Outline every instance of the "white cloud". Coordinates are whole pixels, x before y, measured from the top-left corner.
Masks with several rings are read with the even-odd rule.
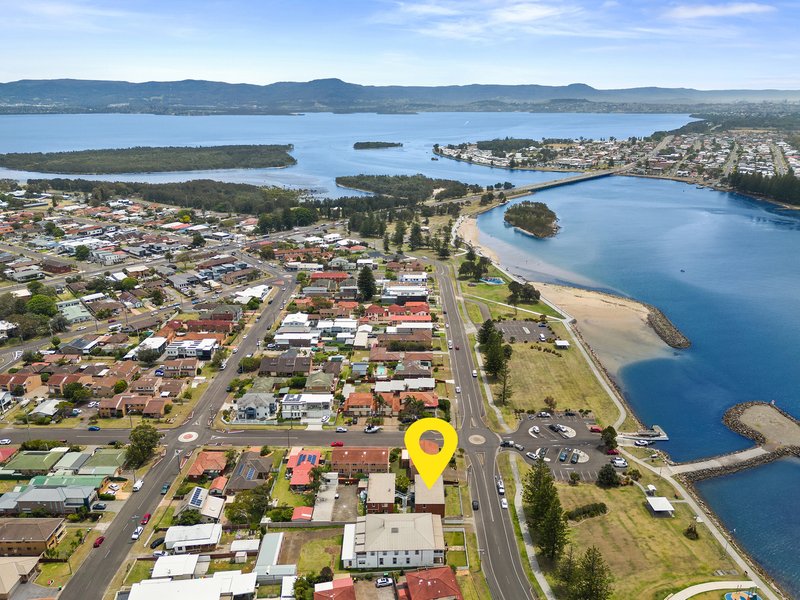
[[[668,11],[665,16],[676,19],[689,19],[740,16],[752,14],[760,14],[774,11],[776,8],[770,5],[751,2],[745,2],[743,3],[711,4],[689,5],[678,5]]]

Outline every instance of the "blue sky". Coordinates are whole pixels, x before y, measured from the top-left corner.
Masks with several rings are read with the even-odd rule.
[[[0,81],[49,78],[120,79],[132,81],[196,79],[257,83],[336,77],[359,84],[435,85],[477,83],[533,83],[557,85],[579,82],[602,88],[649,86],[691,87],[703,89],[736,88],[800,88],[800,34],[800,1],[707,2],[636,0],[501,1],[497,0],[283,0],[0,0],[0,55]]]

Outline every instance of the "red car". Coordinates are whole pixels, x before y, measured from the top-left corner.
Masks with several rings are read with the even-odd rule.
[[[331,447],[342,447],[344,446],[344,442],[342,441],[335,441],[330,443]]]
[[[593,425],[589,428],[591,432],[596,433],[602,433],[602,429],[601,427],[596,425]]]
[[[149,521],[151,517],[151,513],[146,513],[142,518],[140,521],[141,526],[142,525],[146,525]]]
[[[606,454],[609,455],[619,455],[619,450],[615,449],[616,448],[611,448],[606,450]]]
[[[456,352],[457,351],[461,348],[457,345],[455,347]]]
[[[105,538],[104,536],[100,536],[94,541],[93,546],[95,548],[99,548],[102,544],[104,542]]]

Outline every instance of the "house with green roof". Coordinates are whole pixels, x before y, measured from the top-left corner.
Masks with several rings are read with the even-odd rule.
[[[100,448],[95,451],[93,455],[86,460],[78,471],[77,475],[90,475],[112,477],[116,476],[120,473],[125,461],[125,450],[114,448]]]
[[[108,477],[100,475],[39,475],[30,480],[29,485],[44,488],[49,488],[70,486],[91,487],[96,490],[101,488],[106,481]]]
[[[48,451],[24,451],[20,452],[6,463],[3,470],[18,474],[29,476],[42,475],[48,473],[53,467],[66,454],[66,449],[56,449]]]

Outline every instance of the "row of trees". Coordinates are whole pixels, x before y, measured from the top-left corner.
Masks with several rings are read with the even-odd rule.
[[[766,177],[759,173],[747,174],[734,171],[728,178],[728,184],[737,191],[754,194],[789,204],[800,205],[800,181],[790,169],[787,174],[770,177]]]
[[[557,573],[561,588],[559,596],[570,600],[608,600],[612,594],[612,578],[610,570],[598,549],[593,546],[587,549],[582,556],[576,556],[572,547],[567,545],[569,530],[566,516],[562,507],[551,471],[544,461],[539,461],[526,473],[523,483],[523,501],[525,516],[535,542],[541,550],[543,556],[557,567]]]
[[[512,388],[510,378],[510,360],[513,354],[513,347],[509,344],[504,344],[503,333],[497,329],[493,320],[489,319],[484,322],[478,332],[477,339],[484,357],[484,368],[488,375],[500,383],[500,388],[497,401],[503,403],[508,403],[512,394]]]

